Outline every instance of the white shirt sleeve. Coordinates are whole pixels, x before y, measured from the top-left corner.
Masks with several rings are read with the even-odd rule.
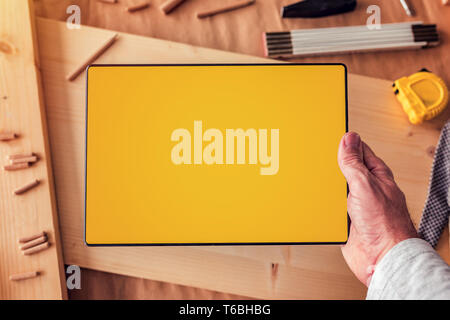
[[[366,299],[370,300],[385,299],[406,299],[410,300],[427,299],[441,299],[450,300],[450,267],[428,243],[421,239],[415,238],[405,240],[399,243],[390,250],[381,260],[376,267],[370,283]]]

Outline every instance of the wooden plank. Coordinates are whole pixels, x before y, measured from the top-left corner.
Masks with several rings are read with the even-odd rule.
[[[190,300],[194,299],[209,300],[236,300],[249,299],[249,297],[236,295],[199,288],[190,287],[176,284],[140,278],[137,278],[83,268],[82,267],[81,290],[69,290],[69,299],[74,300],[150,300]]]
[[[365,290],[349,271],[342,258],[339,247],[314,246],[226,247],[147,248],[143,247],[117,248],[87,248],[83,242],[83,214],[85,90],[84,75],[70,83],[64,80],[67,73],[104,40],[110,36],[112,32],[83,26],[81,30],[68,30],[63,23],[40,19],[38,25],[48,113],[64,248],[66,262],[89,268],[150,279],[154,279],[262,298],[363,298]],[[432,160],[426,153],[427,146],[436,143],[439,132],[433,123],[420,127],[410,126],[392,94],[389,81],[350,75],[350,124],[352,129],[358,130],[380,155],[386,158],[397,174],[397,179],[406,192],[413,219],[417,222],[426,192],[428,175]],[[264,62],[269,60],[125,34],[121,34],[113,49],[106,52],[97,62],[102,63],[176,63],[221,62]],[[412,158],[416,163],[409,163]]]
[[[33,152],[39,156],[39,162],[24,170],[10,172],[2,171],[0,181],[0,299],[59,299],[67,297],[61,249],[49,147],[48,142],[45,111],[39,69],[39,58],[36,42],[34,11],[32,0],[1,0],[0,8],[0,130],[17,133],[17,138],[11,141],[0,143],[0,161],[6,164],[6,155]],[[48,234],[51,248],[31,256],[24,256],[20,251],[18,241],[20,237],[31,235],[44,230]],[[36,179],[40,180],[40,185],[20,196],[13,195],[13,190],[30,182]],[[38,271],[38,277],[21,281],[9,281],[9,275]]]

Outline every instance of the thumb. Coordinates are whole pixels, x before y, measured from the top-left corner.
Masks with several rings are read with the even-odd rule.
[[[345,134],[341,141],[338,153],[338,162],[342,172],[344,175],[348,183],[351,191],[353,184],[362,180],[360,179],[368,174],[368,170],[364,163],[363,156],[363,145],[360,136],[356,133],[350,132]]]

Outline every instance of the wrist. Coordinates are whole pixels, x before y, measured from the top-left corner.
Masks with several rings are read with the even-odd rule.
[[[391,249],[401,242],[405,240],[413,238],[417,238],[418,236],[415,230],[414,231],[414,232],[410,231],[395,235],[386,240],[379,251],[379,253],[376,258],[375,261],[374,265],[376,266]]]

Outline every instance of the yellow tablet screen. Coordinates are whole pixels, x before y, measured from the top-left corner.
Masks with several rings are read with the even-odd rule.
[[[339,141],[346,131],[346,70],[344,65],[268,65],[95,65],[88,69],[87,95],[85,241],[89,245],[225,244],[340,243],[347,241],[346,183],[336,161]]]

